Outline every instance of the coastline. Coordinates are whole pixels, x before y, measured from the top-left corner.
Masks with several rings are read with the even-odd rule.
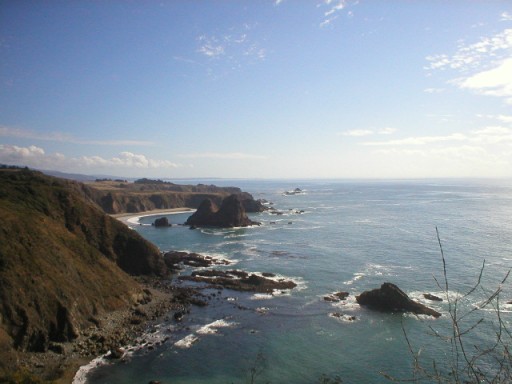
[[[171,284],[158,278],[137,278],[141,287],[150,299],[142,303],[133,305],[116,311],[105,313],[95,319],[95,325],[81,331],[79,337],[70,342],[54,344],[59,347],[45,352],[18,352],[18,358],[24,362],[20,368],[38,377],[56,384],[84,383],[87,370],[81,370],[82,367],[86,367],[97,358],[114,349],[123,348],[134,343],[152,323],[166,316],[172,311],[182,311],[186,305],[173,290]]]
[[[137,224],[137,222],[140,218],[144,217],[162,215],[176,214],[185,213],[189,212],[192,213],[197,209],[184,207],[184,208],[157,209],[148,211],[144,211],[135,213],[128,213],[110,214],[110,216],[126,224],[126,225],[133,224]]]

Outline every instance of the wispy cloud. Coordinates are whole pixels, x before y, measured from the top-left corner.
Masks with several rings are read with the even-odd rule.
[[[501,14],[501,18],[500,21],[512,21],[512,13],[508,12],[504,12]]]
[[[452,146],[455,143],[470,144],[503,144],[508,146],[512,146],[512,128],[496,125],[492,126],[488,126],[465,133],[453,133],[449,135],[427,136],[417,136],[391,140],[375,141],[370,141],[361,143],[366,146],[381,147],[393,147],[397,148],[402,147],[433,147],[437,145],[443,145],[447,143]]]
[[[26,147],[0,144],[0,162],[5,164],[20,165],[43,169],[71,170],[88,169],[107,169],[111,170],[122,169],[172,169],[182,166],[167,160],[162,160],[152,159],[142,154],[137,154],[129,152],[122,152],[116,156],[111,158],[105,158],[97,156],[68,157],[59,153],[47,154],[43,148],[33,145]]]
[[[33,140],[50,141],[66,143],[79,144],[113,146],[125,146],[129,145],[144,146],[155,146],[154,142],[142,140],[88,140],[75,137],[69,134],[58,132],[45,132],[43,133],[30,130],[10,127],[0,126],[0,137],[10,137]]]
[[[327,10],[323,12],[323,19],[319,26],[321,27],[325,27],[331,24],[335,20],[339,17],[339,13],[346,7],[346,0],[335,0],[337,1],[329,0],[324,0],[323,5],[327,7]]]
[[[205,153],[197,153],[185,154],[177,155],[177,157],[191,159],[201,159],[199,158],[208,159],[224,159],[243,160],[266,159],[266,156],[245,153],[237,152],[220,153],[212,152],[207,152]]]
[[[443,88],[428,88],[424,89],[424,91],[425,93],[436,94],[442,93],[446,90]]]
[[[356,137],[362,137],[372,135],[375,133],[371,130],[365,129],[354,129],[356,130],[351,130],[342,132],[339,134],[343,136]]]
[[[386,128],[376,129],[378,130],[370,129],[357,129],[345,131],[338,133],[338,136],[357,137],[364,137],[374,135],[376,134],[381,135],[390,135],[396,132],[397,130],[396,128],[388,127],[384,127]]]
[[[243,57],[259,60],[265,59],[266,55],[266,50],[257,42],[250,38],[250,32],[254,27],[247,24],[242,25],[244,26],[231,28],[223,32],[215,34],[203,34],[197,38],[198,44],[197,52],[206,57],[212,59],[218,59],[223,58],[232,64],[235,63],[240,64]]]
[[[221,43],[216,36],[209,36],[203,35],[198,38],[200,45],[198,49],[198,52],[208,57],[213,58],[225,54],[225,44]]]
[[[510,56],[512,45],[512,29],[505,29],[505,30],[493,36],[481,38],[478,42],[471,44],[467,44],[461,41],[455,53],[451,55],[447,54],[442,54],[432,55],[425,57],[429,64],[424,68],[429,71],[436,70],[445,70],[449,69],[456,70],[463,72],[486,69],[493,65],[496,60],[500,60]]]
[[[371,146],[420,146],[435,143],[451,141],[463,141],[467,139],[466,135],[459,133],[455,133],[450,135],[444,136],[425,136],[411,137],[400,139],[381,141],[366,142],[362,145]]]
[[[512,104],[512,29],[506,29],[501,32],[491,36],[481,38],[478,42],[470,44],[460,43],[455,53],[451,55],[443,54],[427,56],[428,65],[424,68],[431,74],[435,71],[444,71],[449,70],[454,72],[453,78],[447,83],[464,90],[468,90],[480,95],[498,97],[503,98],[507,104]]]

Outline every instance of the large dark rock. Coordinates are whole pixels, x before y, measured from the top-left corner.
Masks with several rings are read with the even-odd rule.
[[[156,227],[169,227],[170,225],[169,221],[167,217],[160,217],[155,220],[153,225]]]
[[[388,312],[411,312],[415,314],[422,314],[437,317],[442,315],[436,311],[410,299],[402,290],[392,283],[383,283],[380,288],[364,292],[358,296],[356,296],[356,300],[360,305],[367,306],[373,309]]]
[[[189,217],[185,224],[188,225],[198,227],[204,226],[228,228],[233,227],[244,227],[252,225],[259,224],[250,220],[247,216],[241,201],[239,195],[233,194],[223,200],[220,209],[209,199],[204,200],[194,214]]]

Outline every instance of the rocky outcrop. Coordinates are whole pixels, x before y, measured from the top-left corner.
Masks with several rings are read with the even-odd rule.
[[[272,279],[273,274],[259,275],[238,270],[225,271],[215,270],[205,270],[203,271],[195,271],[189,276],[180,276],[179,279],[182,280],[207,283],[212,285],[239,291],[247,291],[261,293],[267,293],[271,294],[275,290],[286,290],[295,288],[297,284],[290,280],[280,279]]]
[[[184,265],[196,268],[201,267],[201,268],[208,267],[214,265],[228,265],[231,263],[226,260],[217,258],[213,258],[210,256],[205,256],[195,253],[191,253],[180,251],[169,251],[164,254],[164,260],[169,270],[174,271],[181,269],[181,266]]]
[[[241,202],[239,195],[233,194],[224,199],[219,209],[210,199],[204,200],[194,214],[189,217],[185,224],[196,227],[201,227],[205,226],[210,227],[219,227],[223,228],[240,227],[246,227],[251,225],[260,224],[250,220],[247,216],[244,208]]]
[[[358,296],[356,296],[356,301],[361,305],[374,309],[386,312],[409,312],[420,315],[427,315],[435,317],[441,317],[440,313],[419,303],[412,300],[399,288],[394,284],[386,282],[382,284],[380,288],[369,291],[365,291]]]
[[[429,293],[424,293],[423,295],[425,299],[432,301],[436,301],[441,302],[443,301],[443,299],[439,297]]]
[[[153,224],[156,227],[169,227],[170,225],[169,221],[167,217],[162,217],[156,219]]]

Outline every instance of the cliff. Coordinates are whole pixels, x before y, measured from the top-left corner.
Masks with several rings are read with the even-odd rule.
[[[13,368],[15,350],[45,351],[52,342],[64,342],[76,338],[79,333],[94,322],[95,316],[129,306],[144,297],[140,286],[130,275],[166,275],[166,268],[162,256],[157,248],[128,227],[103,213],[90,199],[89,188],[80,183],[62,180],[25,169],[0,169],[0,263],[0,371]]]
[[[155,180],[142,179],[132,183],[120,181],[102,180],[88,183],[83,191],[87,198],[94,202],[108,214],[133,213],[161,209],[184,208],[182,207],[198,208],[202,201],[209,199],[215,204],[220,205],[223,199],[232,194],[238,195],[247,212],[260,212],[266,209],[264,205],[253,198],[250,194],[235,187],[219,187],[212,185],[181,185]]]

